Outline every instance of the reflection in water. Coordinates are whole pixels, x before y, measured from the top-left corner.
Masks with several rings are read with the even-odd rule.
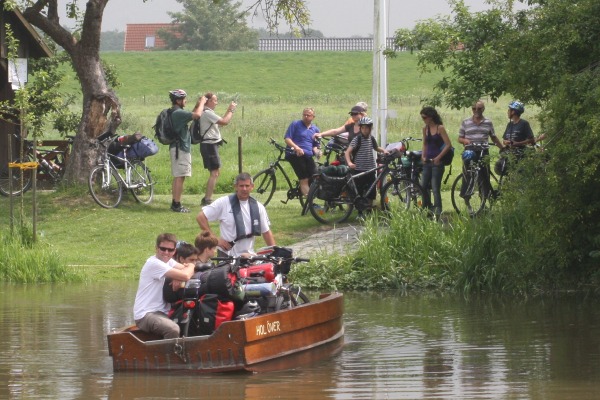
[[[0,399],[76,399],[187,398],[252,399],[274,398],[297,399],[397,399],[532,398],[559,399],[566,398],[591,399],[600,397],[600,312],[595,298],[565,297],[559,299],[521,300],[492,297],[468,299],[449,295],[432,294],[362,293],[346,295],[346,333],[344,350],[334,357],[292,370],[255,374],[222,374],[206,376],[171,374],[113,374],[104,336],[113,328],[132,323],[132,307],[137,282],[27,286],[0,285],[0,381],[7,383],[0,386]]]

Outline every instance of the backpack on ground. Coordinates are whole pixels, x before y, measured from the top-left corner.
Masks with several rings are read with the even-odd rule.
[[[173,128],[171,115],[174,109],[170,108],[162,110],[156,119],[156,122],[154,126],[155,136],[158,142],[164,145],[169,145],[178,141],[178,136]]]

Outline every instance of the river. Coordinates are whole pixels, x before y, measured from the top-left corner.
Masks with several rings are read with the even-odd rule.
[[[466,298],[456,295],[433,293],[346,293],[345,298],[345,345],[340,353],[323,361],[289,370],[256,374],[238,373],[200,376],[172,374],[114,374],[106,343],[106,333],[115,328],[132,323],[132,308],[137,282],[107,282],[88,284],[22,285],[0,284],[0,399],[197,399],[326,399],[600,399],[600,309],[597,298],[580,295],[565,295],[554,298],[519,299],[514,297],[484,296]]]

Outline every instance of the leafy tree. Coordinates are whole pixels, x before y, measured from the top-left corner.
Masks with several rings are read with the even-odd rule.
[[[72,32],[63,27],[58,14],[59,0],[21,0],[23,14],[27,21],[38,28],[65,51],[69,58],[81,86],[83,108],[73,148],[73,153],[69,161],[64,178],[66,182],[85,184],[90,170],[97,160],[96,148],[91,144],[98,136],[108,129],[115,129],[120,123],[120,103],[112,87],[114,75],[102,62],[100,56],[100,43],[102,19],[105,7],[109,0],[68,0],[66,5],[68,13],[67,18],[77,20],[79,29]],[[304,0],[258,0],[251,6],[256,9],[261,8],[270,24],[276,26],[281,18],[290,24],[308,23],[309,14]],[[5,0],[5,6],[14,8],[17,4],[17,0]],[[215,0],[215,5],[220,2]]]
[[[298,32],[292,31],[287,32],[282,34],[273,32],[268,30],[264,28],[258,28],[258,37],[261,39],[284,38],[323,38],[325,37],[322,32],[318,30],[308,29],[304,30],[299,37]]]
[[[511,95],[523,101],[542,106],[540,117],[543,129],[550,139],[545,154],[538,153],[521,163],[519,170],[510,175],[509,183],[514,190],[508,194],[510,201],[504,201],[498,223],[509,220],[524,221],[521,230],[511,233],[522,246],[520,259],[510,258],[509,262],[521,266],[520,272],[539,287],[560,287],[600,283],[600,145],[600,120],[598,116],[600,104],[600,3],[596,0],[529,0],[527,10],[514,11],[514,0],[493,0],[491,10],[471,14],[462,0],[449,0],[453,16],[435,18],[417,24],[413,30],[398,30],[395,37],[397,47],[417,51],[420,68],[424,71],[434,69],[444,72],[443,78],[435,83],[433,96],[425,101],[433,105],[446,104],[454,108],[466,107],[478,98],[487,96],[496,102],[502,95]]]
[[[100,51],[115,51],[119,52],[124,50],[125,32],[116,30],[111,31],[106,31],[101,33],[101,42]]]
[[[240,11],[241,2],[234,2],[230,0],[215,1],[211,0],[176,0],[183,5],[183,12],[169,12],[175,25],[172,29],[159,31],[159,36],[164,39],[169,49],[202,50],[219,50],[232,51],[256,49],[258,44],[256,31],[248,27],[246,21],[246,12]]]

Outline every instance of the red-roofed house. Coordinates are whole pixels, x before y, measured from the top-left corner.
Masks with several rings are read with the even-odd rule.
[[[126,29],[125,38],[124,51],[142,51],[158,49],[162,49],[166,47],[165,42],[158,36],[157,32],[161,29],[171,29],[175,24],[167,23],[150,23],[148,24],[127,24]]]

